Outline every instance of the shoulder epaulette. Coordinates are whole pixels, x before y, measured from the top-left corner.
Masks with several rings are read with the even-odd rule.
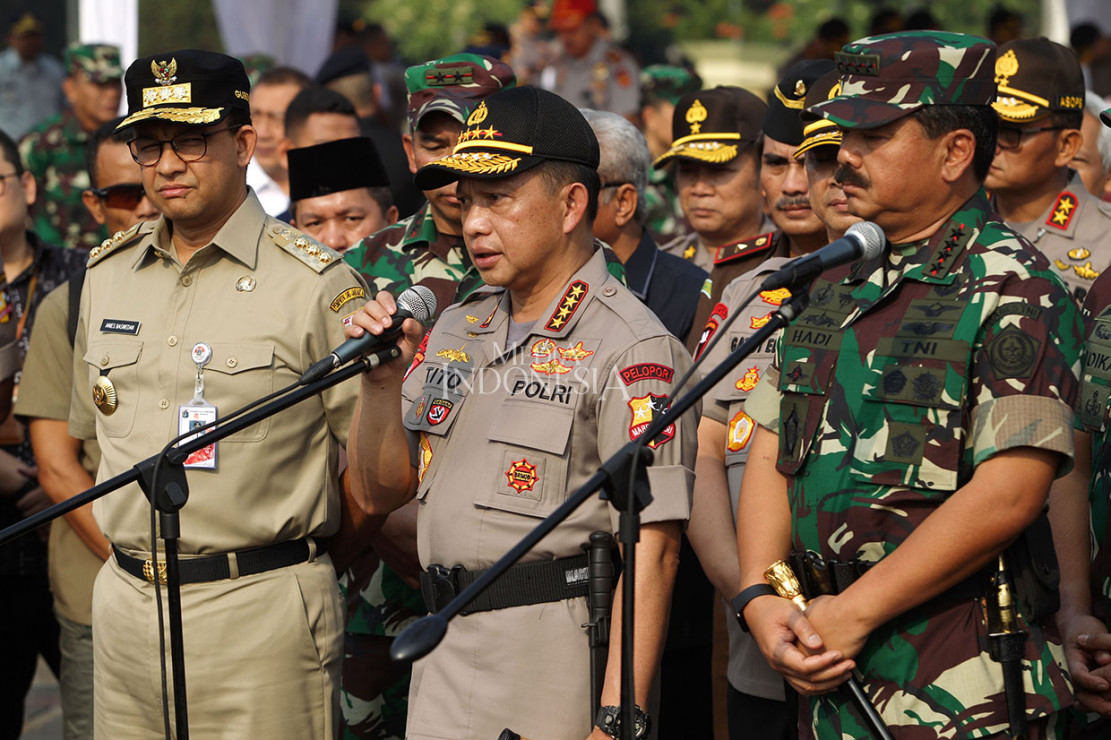
[[[741,257],[748,257],[771,249],[775,242],[776,232],[769,232],[756,237],[719,247],[715,256],[714,265],[720,265]]]
[[[275,244],[318,273],[322,272],[329,264],[342,260],[340,253],[322,244],[311,237],[274,219],[272,224],[268,224],[266,231],[271,237]]]
[[[110,254],[115,253],[139,241],[147,234],[153,230],[155,222],[141,222],[124,231],[117,232],[111,237],[105,240],[98,246],[90,250],[86,267],[91,268]]]
[[[1045,223],[1050,226],[1063,230],[1067,230],[1069,225],[1078,205],[1078,200],[1076,195],[1068,191],[1062,191],[1059,196]]]

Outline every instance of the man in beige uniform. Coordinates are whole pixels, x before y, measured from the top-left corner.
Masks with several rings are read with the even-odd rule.
[[[1055,273],[1064,280],[1080,305],[1093,281],[1111,262],[1111,205],[1088,193],[1083,182],[1069,165],[1080,148],[1085,89],[1080,65],[1073,50],[1044,38],[1014,40],[1000,47],[995,65],[995,78],[1000,90],[993,106],[1000,119],[996,156],[985,182],[994,206],[1007,225],[1029,239],[1051,261]]]
[[[353,491],[370,512],[387,512],[415,496],[419,502],[418,548],[431,608],[443,608],[430,586],[449,591],[490,565],[561,503],[619,448],[642,433],[654,414],[666,408],[688,363],[684,350],[640,301],[607,272],[604,255],[593,247],[590,228],[597,202],[599,145],[582,115],[563,99],[530,86],[492,94],[472,112],[453,154],[419,170],[416,184],[426,190],[458,178],[467,248],[485,282],[503,289],[483,290],[443,313],[419,351],[420,329],[414,320],[405,322],[405,358],[414,358],[403,387],[403,364],[390,365],[364,380],[350,447]],[[473,601],[469,614],[453,620],[442,643],[414,667],[408,728],[409,739],[494,738],[504,726],[536,739],[581,740],[591,734],[584,557],[580,548],[594,530],[614,530],[618,519],[607,503],[593,497],[508,572],[501,591]],[[688,517],[696,419],[690,414],[655,439],[655,464],[648,470],[654,501],[645,509],[637,560],[635,700],[644,709],[661,651],[682,522]],[[618,704],[619,640],[613,639],[598,723],[610,727]],[[394,304],[385,292],[353,316],[351,335],[380,331]],[[522,575],[532,568],[532,594],[524,593]],[[621,607],[615,609],[613,635],[619,630]],[[607,736],[596,726],[592,738]]]
[[[44,298],[38,309],[25,362],[16,413],[28,429],[39,472],[40,485],[55,504],[92,487],[101,456],[95,440],[80,441],[69,435],[67,426],[73,380],[73,338],[69,330],[76,328],[75,302],[71,298],[70,287],[80,288],[85,274],[83,270]],[[93,659],[91,609],[93,582],[109,553],[109,544],[94,521],[89,504],[53,523],[50,529],[48,566],[54,609],[60,628],[61,667],[59,681],[66,740],[85,740],[92,735],[93,687]],[[120,118],[99,127],[88,139],[90,189],[83,198],[93,218],[114,234],[158,215],[140,184],[140,171],[126,144],[113,139]]]
[[[130,116],[122,123],[146,190],[164,217],[117,235],[90,254],[75,345],[75,379],[69,430],[78,439],[96,439],[101,447],[100,482],[155,454],[199,413],[197,400],[224,415],[268,393],[295,383],[308,366],[343,341],[341,320],[365,293],[364,284],[337,254],[266,215],[244,180],[256,137],[249,118],[249,84],[241,62],[221,54],[186,49],[136,61],[125,75]],[[355,398],[355,384],[341,385],[217,444],[185,471],[192,495],[181,513],[182,605],[190,723],[194,736],[210,738],[322,738],[335,733],[342,615],[333,567],[318,542],[338,529],[340,505],[335,471]],[[162,734],[158,635],[150,559],[150,507],[137,486],[131,485],[94,503],[94,514],[114,553],[98,577],[93,596],[95,728],[97,738],[146,739]]]

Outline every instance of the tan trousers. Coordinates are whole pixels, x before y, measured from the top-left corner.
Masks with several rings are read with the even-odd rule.
[[[181,592],[189,729],[192,737],[202,740],[261,738],[268,740],[332,740],[338,731],[338,691],[342,653],[343,620],[337,581],[328,556],[315,561],[235,579],[183,586]],[[157,617],[153,586],[124,572],[111,557],[97,578],[93,595],[95,732],[96,740],[152,740],[163,737]],[[171,725],[174,717],[166,593],[162,588]]]

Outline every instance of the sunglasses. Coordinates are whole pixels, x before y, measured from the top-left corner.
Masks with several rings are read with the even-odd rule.
[[[103,188],[91,189],[91,192],[107,206],[111,208],[132,209],[138,206],[145,194],[142,184],[120,184]]]

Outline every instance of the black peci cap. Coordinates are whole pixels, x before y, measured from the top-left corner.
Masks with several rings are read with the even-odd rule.
[[[195,125],[209,125],[224,119],[234,109],[250,114],[249,97],[250,85],[243,63],[233,57],[211,51],[188,49],[138,59],[129,66],[124,79],[129,114],[120,125],[121,129],[151,118]]]
[[[372,141],[366,137],[355,137],[327,142],[312,146],[288,150],[288,165],[291,202],[364,187],[389,187],[388,177]]]
[[[781,143],[796,146],[803,142],[804,135],[803,130],[804,124],[801,116],[808,91],[821,76],[836,69],[833,60],[817,59],[799,61],[790,67],[768,97],[768,110],[764,118],[762,127],[765,135]]]
[[[502,90],[484,99],[472,110],[452,154],[425,166],[416,173],[415,182],[420,190],[434,190],[464,177],[495,178],[513,176],[548,160],[573,162],[596,169],[599,163],[599,147],[593,131],[580,112],[570,103],[551,92],[530,86]]]

